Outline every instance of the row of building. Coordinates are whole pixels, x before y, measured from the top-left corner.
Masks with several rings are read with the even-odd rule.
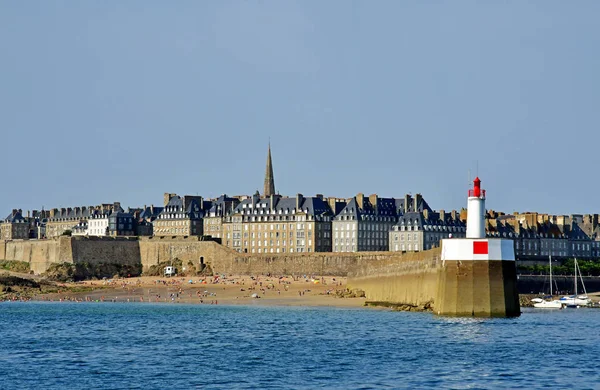
[[[6,240],[56,237],[65,234],[83,236],[160,236],[171,237],[194,236],[210,236],[224,245],[242,253],[279,253],[393,251],[409,252],[427,250],[439,246],[441,239],[466,236],[466,210],[446,212],[442,210],[434,211],[420,194],[394,198],[358,194],[351,198],[326,197],[322,195],[307,198],[301,194],[291,197],[276,194],[272,167],[271,152],[269,147],[263,195],[257,192],[251,196],[221,196],[214,199],[165,193],[162,207],[155,206],[123,209],[118,202],[95,206],[66,208],[27,212],[15,209],[0,224],[0,238]],[[487,234],[492,237],[502,237],[514,239],[516,257],[523,259],[576,257],[581,258],[600,258],[600,228],[598,215],[553,216],[545,214],[528,213],[507,215],[489,210],[487,214]]]

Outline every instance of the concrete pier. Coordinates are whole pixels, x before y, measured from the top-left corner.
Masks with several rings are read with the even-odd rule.
[[[437,315],[487,317],[513,317],[521,315],[516,281],[516,269],[514,261],[485,260],[481,261],[453,261],[445,261],[439,274],[436,297],[434,301],[434,310]]]

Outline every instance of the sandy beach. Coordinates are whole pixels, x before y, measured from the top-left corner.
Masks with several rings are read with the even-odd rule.
[[[364,307],[365,298],[341,298],[336,295],[336,291],[346,290],[346,277],[323,277],[319,278],[303,277],[294,277],[242,276],[237,275],[222,277],[139,277],[70,283],[64,284],[66,290],[48,294],[38,295],[33,299],[48,301],[112,302],[181,303],[211,305],[217,304],[236,305],[301,306]],[[87,291],[79,292],[69,291],[74,287],[80,287]]]

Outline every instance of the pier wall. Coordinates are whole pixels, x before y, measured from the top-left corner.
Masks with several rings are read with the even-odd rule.
[[[438,280],[443,270],[439,248],[426,251],[413,253],[405,253],[391,252],[386,256],[359,262],[348,275],[348,288],[352,289],[357,288],[364,290],[368,301],[392,303],[401,305],[422,306],[429,304],[433,304],[438,290]]]

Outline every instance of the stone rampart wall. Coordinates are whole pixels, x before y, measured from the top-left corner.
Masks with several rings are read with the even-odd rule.
[[[65,241],[58,238],[51,240],[19,240],[3,241],[0,247],[0,258],[7,260],[11,260],[24,261],[30,263],[30,268],[36,273],[40,273],[45,272],[48,267],[53,263],[62,262],[63,258],[60,252],[61,244],[65,245]],[[69,261],[69,258],[65,258],[64,261]]]
[[[198,270],[201,263],[210,264],[213,269],[219,269],[221,264],[229,264],[235,256],[240,254],[213,241],[200,241],[198,237],[179,238],[143,237],[139,239],[139,248],[140,260],[144,270],[153,265],[163,262],[167,262],[177,258],[183,261],[184,265],[191,261]]]
[[[136,238],[129,239],[125,238],[95,237],[71,237],[69,246],[67,241],[65,245],[61,245],[60,253],[66,258],[70,257],[74,263],[104,264],[109,263],[124,265],[133,265],[140,264],[140,254],[139,243]],[[71,253],[68,253],[70,247]]]

